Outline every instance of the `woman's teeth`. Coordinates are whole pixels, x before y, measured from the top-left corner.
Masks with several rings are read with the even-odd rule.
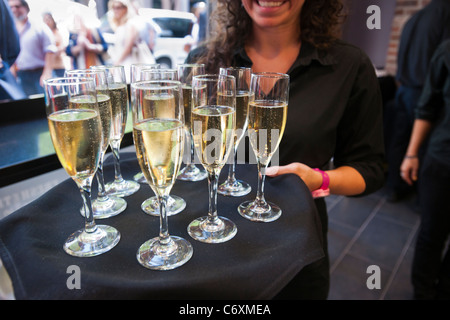
[[[258,4],[262,7],[276,7],[282,5],[283,2],[281,1],[282,2],[266,1],[258,1]]]

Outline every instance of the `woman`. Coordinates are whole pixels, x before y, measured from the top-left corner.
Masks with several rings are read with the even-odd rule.
[[[55,43],[57,50],[53,56],[52,69],[53,67],[53,77],[63,77],[65,72],[64,57],[66,49],[66,44],[64,43],[64,39],[54,19],[52,14],[49,12],[45,12],[43,15],[43,20],[48,26],[51,30],[53,34],[55,39]]]
[[[208,44],[191,52],[188,59],[205,63],[209,72],[218,72],[218,67],[231,65],[252,67],[253,72],[274,72],[289,73],[291,82],[288,117],[285,132],[279,148],[280,154],[280,166],[268,168],[266,174],[270,176],[293,173],[299,176],[312,192],[328,186],[330,193],[342,195],[364,195],[379,189],[384,183],[383,163],[384,153],[382,130],[382,113],[381,96],[375,72],[369,59],[360,49],[338,40],[338,28],[342,19],[343,4],[338,0],[305,0],[276,2],[251,0],[218,1],[214,19],[214,31]],[[322,224],[325,258],[304,268],[285,290],[277,297],[286,298],[327,299],[329,286],[329,264],[327,250],[327,228],[328,220],[324,198],[315,198]]]
[[[412,281],[415,299],[435,299],[450,300],[450,249],[446,245],[450,232],[450,204],[448,200],[450,176],[450,39],[440,45],[435,52],[431,61],[424,88],[416,109],[416,117],[407,151],[401,166],[401,176],[408,185],[418,184],[419,203],[421,210],[421,223],[417,239],[412,267]],[[419,151],[426,143],[429,138],[423,163],[420,163],[420,175],[419,172]]]
[[[130,68],[133,63],[155,63],[154,58],[144,39],[141,39],[140,33],[141,35],[142,28],[146,28],[146,25],[141,23],[142,20],[138,17],[135,9],[129,0],[113,0],[108,3],[110,11],[113,14],[108,15],[109,19],[109,23],[115,35],[115,41],[114,46],[111,51],[111,56],[114,65],[123,65],[126,70],[127,82],[130,82]]]
[[[107,64],[107,54],[108,46],[102,34],[98,28],[88,28],[82,16],[78,14],[75,14],[73,20],[73,25],[69,35],[69,43],[66,50],[67,55],[73,58],[73,69],[89,69],[91,66]]]

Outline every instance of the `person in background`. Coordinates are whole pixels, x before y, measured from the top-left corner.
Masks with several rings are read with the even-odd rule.
[[[161,28],[151,19],[147,19],[139,14],[139,10],[141,6],[138,0],[131,0],[130,4],[133,8],[136,15],[133,19],[137,28],[139,32],[139,38],[143,40],[147,45],[151,52],[153,53],[157,38],[158,32]]]
[[[53,70],[53,77],[63,77],[65,72],[65,67],[63,58],[64,58],[67,45],[65,42],[63,37],[54,19],[52,14],[49,12],[45,12],[43,15],[43,20],[52,31],[54,37],[57,50],[53,56],[52,68]]]
[[[18,33],[16,29],[13,16],[6,0],[0,0],[0,23],[1,27],[0,32],[0,101],[7,100],[14,100],[26,98],[25,94],[22,89],[17,83],[15,78],[11,72],[10,67],[15,61],[20,52],[20,42]]]
[[[189,55],[187,61],[205,63],[207,73],[218,73],[220,67],[236,66],[251,67],[253,72],[270,72],[287,73],[290,77],[290,92],[287,121],[284,134],[279,147],[279,166],[268,167],[265,175],[272,176],[294,174],[301,178],[312,193],[327,188],[331,194],[354,196],[366,195],[381,188],[384,183],[384,149],[382,115],[382,97],[374,68],[371,61],[361,49],[339,40],[339,28],[343,18],[343,4],[338,0],[303,0],[293,1],[219,0],[212,15],[210,38],[205,44],[194,49]],[[327,242],[328,219],[325,199],[321,197],[315,199],[321,223],[325,257],[303,268],[276,298],[326,299],[329,291],[329,262]]]
[[[199,32],[199,42],[206,40],[208,32],[208,9],[205,4],[205,6],[204,9],[200,11],[200,12],[198,16]]]
[[[196,20],[192,27],[191,36],[191,40],[189,44],[190,46],[191,47],[186,50],[188,52],[196,47],[200,42],[204,40],[206,35],[205,32],[203,23],[201,26],[201,15],[206,12],[206,3],[204,2],[198,2],[193,5],[191,12],[195,15],[196,19]],[[204,28],[201,31],[200,27]]]
[[[130,69],[132,64],[137,63],[155,63],[155,60],[149,48],[145,39],[141,39],[141,29],[144,25],[140,23],[141,19],[134,19],[137,17],[135,8],[134,8],[129,0],[113,0],[108,2],[109,8],[114,14],[108,16],[110,19],[109,23],[114,33],[115,40],[113,48],[110,51],[111,58],[114,65],[122,65],[124,66],[128,84],[130,81]],[[141,50],[145,50],[146,58],[143,57],[144,52],[139,51]],[[145,61],[140,59],[148,59]],[[145,46],[138,46],[142,44]]]
[[[86,69],[96,65],[103,65],[107,63],[107,54],[108,46],[101,32],[98,28],[88,28],[82,16],[76,13],[73,18],[73,23],[69,35],[69,43],[66,49],[66,54],[70,57],[72,57],[72,64],[74,69]]]
[[[28,4],[25,0],[9,0],[9,5],[14,16],[16,27],[20,37],[20,44],[21,50],[13,69],[25,93],[29,96],[35,94],[44,94],[43,81],[52,77],[52,63],[54,54],[57,51],[53,35],[49,27],[43,23],[34,21],[30,22],[28,18],[28,14],[30,10]]]
[[[387,159],[388,165],[387,185],[388,193],[388,201],[395,202],[402,200],[414,192],[415,186],[406,184],[400,176],[400,167],[409,141],[414,120],[414,111],[423,88],[431,57],[436,49],[445,39],[450,38],[450,0],[432,0],[429,4],[412,16],[406,23],[401,34],[397,65],[398,65],[396,79],[399,85],[396,93],[394,111],[394,124],[390,143],[390,148]],[[423,149],[418,155],[422,157]]]
[[[161,5],[162,9],[179,11],[183,11],[184,7],[184,2],[180,0],[161,0]]]
[[[450,248],[445,246],[450,234],[450,190],[449,186],[450,182],[450,39],[440,45],[433,56],[422,94],[419,100],[415,111],[416,115],[409,144],[400,168],[402,177],[409,186],[417,181],[418,186],[419,204],[421,212],[421,223],[416,243],[412,267],[412,281],[415,299],[450,299]],[[428,137],[430,137],[423,161],[418,158],[420,148]]]

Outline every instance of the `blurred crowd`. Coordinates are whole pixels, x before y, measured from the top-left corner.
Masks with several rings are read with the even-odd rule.
[[[1,86],[0,93],[0,100],[21,99],[38,94],[43,94],[43,81],[48,78],[64,76],[65,70],[88,68],[93,65],[124,65],[126,69],[134,63],[144,62],[149,63],[156,63],[153,51],[158,36],[157,31],[159,27],[150,19],[145,19],[139,15],[140,4],[138,0],[108,0],[108,12],[99,19],[93,13],[95,9],[71,2],[78,5],[60,24],[51,11],[41,13],[36,17],[33,13],[32,0],[0,0],[2,30],[0,34],[2,43],[0,55],[1,70],[0,75]],[[198,23],[193,24],[191,37],[187,42],[188,50],[194,47],[200,37]],[[199,11],[204,11],[205,4],[192,6],[192,11],[199,18]],[[113,38],[106,37],[113,34]]]

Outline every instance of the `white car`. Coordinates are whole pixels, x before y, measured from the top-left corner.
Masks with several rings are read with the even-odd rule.
[[[146,20],[150,19],[160,27],[160,30],[157,30],[158,33],[153,50],[153,52],[156,62],[160,64],[162,68],[174,68],[178,64],[184,63],[193,40],[191,33],[196,20],[195,15],[191,13],[171,10],[157,9],[141,8],[138,14]]]

